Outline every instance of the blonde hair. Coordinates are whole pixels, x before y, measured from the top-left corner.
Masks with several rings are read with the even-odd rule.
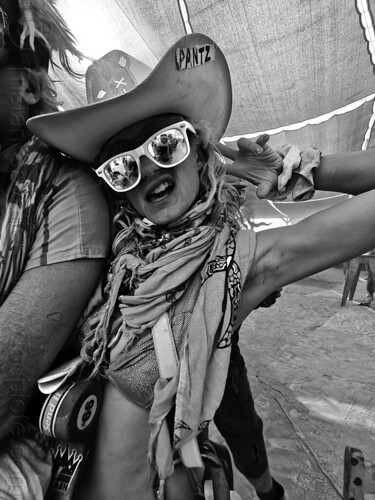
[[[203,157],[201,164],[200,177],[201,189],[207,197],[208,206],[212,199],[216,197],[213,209],[209,218],[212,225],[216,225],[221,221],[228,224],[236,229],[240,228],[243,222],[240,207],[242,203],[241,196],[237,189],[226,175],[226,169],[225,164],[213,138],[213,132],[211,127],[206,124],[193,124],[197,134],[190,136],[190,143]]]

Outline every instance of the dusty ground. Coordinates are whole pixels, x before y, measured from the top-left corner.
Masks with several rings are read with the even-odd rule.
[[[242,328],[241,347],[247,366],[257,409],[264,421],[264,432],[273,474],[286,488],[289,500],[334,500],[342,498],[343,466],[344,449],[347,444],[363,450],[366,459],[375,461],[375,327],[375,305],[369,308],[357,306],[365,294],[365,273],[361,275],[353,302],[347,302],[345,307],[339,306],[344,285],[344,276],[341,268],[332,268],[284,288],[281,298],[270,309],[258,309],[247,319]],[[236,488],[244,500],[252,500],[256,498],[253,490],[240,474],[236,473]]]

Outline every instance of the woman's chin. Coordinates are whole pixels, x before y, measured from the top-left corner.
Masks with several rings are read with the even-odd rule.
[[[165,226],[170,224],[174,222],[178,217],[172,216],[171,214],[159,215],[152,214],[146,218],[154,224],[160,226]]]
[[[150,206],[150,203],[146,211],[146,218],[154,224],[159,225],[167,225],[172,223],[184,214],[188,208],[188,206],[186,207],[174,202],[169,204],[167,199],[160,203],[155,203]]]

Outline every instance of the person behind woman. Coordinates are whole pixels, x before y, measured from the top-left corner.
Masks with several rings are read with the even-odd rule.
[[[370,191],[288,227],[266,230],[258,233],[242,228],[238,190],[225,178],[226,171],[215,146],[228,124],[231,108],[231,89],[229,71],[223,54],[214,42],[204,35],[192,34],[184,37],[171,47],[148,78],[134,90],[118,98],[76,110],[33,118],[27,123],[31,130],[49,144],[94,168],[97,174],[117,193],[118,210],[114,219],[117,230],[104,303],[84,326],[82,356],[91,363],[93,376],[102,375],[108,379],[95,448],[77,499],[154,498],[155,481],[150,481],[150,470],[157,474],[159,497],[182,499],[194,498],[194,493],[183,487],[184,472],[180,469],[174,472],[173,455],[210,423],[222,399],[230,356],[231,334],[262,300],[285,285],[344,261],[375,246],[373,214],[375,207],[375,191]],[[361,152],[345,155],[322,156],[319,167],[316,154],[312,177],[319,189],[357,194],[375,188],[374,152]],[[171,130],[185,138],[186,150],[167,165],[157,160],[151,146],[152,141]],[[138,178],[126,191],[119,191],[111,183],[112,162],[119,157],[138,169]],[[162,322],[176,357],[176,372],[172,366],[166,376],[161,351],[156,352]],[[262,186],[265,178],[272,184],[280,171],[280,163],[272,173],[260,163],[253,171],[253,182]],[[294,172],[298,182],[305,183],[306,177],[301,172]],[[164,423],[171,418],[171,442]],[[347,239],[347,226],[354,228],[352,238]],[[283,492],[272,492],[270,498],[280,498]]]
[[[84,171],[68,165],[68,161],[53,151],[26,128],[26,119],[39,114],[58,110],[58,103],[53,84],[48,72],[56,63],[55,55],[59,56],[60,62],[67,75],[76,76],[69,61],[69,54],[81,58],[72,35],[52,0],[0,0],[0,401],[0,498],[40,498],[50,482],[51,456],[49,442],[45,443],[34,427],[29,425],[30,416],[28,412],[35,404],[37,381],[50,367],[66,344],[78,318],[100,278],[109,249],[108,212],[105,200],[96,182]]]

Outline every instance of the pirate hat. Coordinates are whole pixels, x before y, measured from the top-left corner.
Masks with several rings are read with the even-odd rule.
[[[212,127],[216,140],[221,139],[230,118],[232,99],[230,75],[228,65],[220,48],[207,36],[195,33],[184,36],[169,49],[148,77],[137,86],[128,92],[115,98],[73,110],[48,114],[32,118],[26,123],[31,132],[53,147],[74,158],[85,163],[92,164],[104,145],[110,138],[121,130],[148,117],[164,114],[179,114],[196,123],[207,123]]]
[[[120,50],[112,50],[97,60],[94,60],[91,65],[87,68],[86,75],[86,94],[88,103],[102,102],[111,98],[117,97],[130,91],[142,82],[152,72],[151,68],[131,55]]]

